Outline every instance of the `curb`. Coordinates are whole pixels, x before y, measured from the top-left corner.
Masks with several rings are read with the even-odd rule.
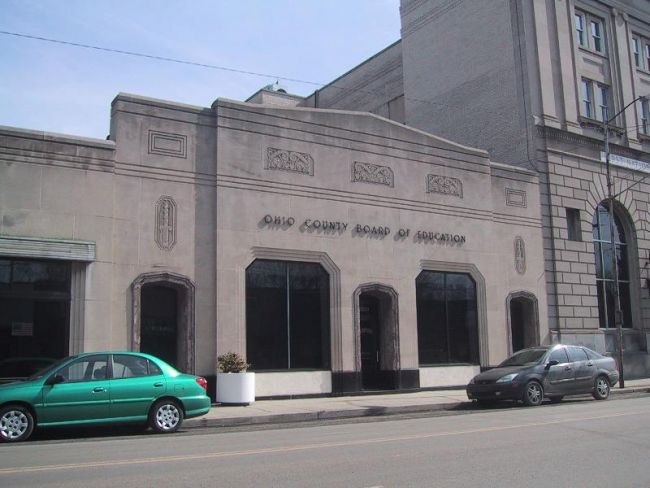
[[[203,418],[189,419],[184,422],[183,427],[188,428],[222,427],[248,425],[277,424],[294,423],[310,421],[370,417],[410,413],[414,413],[447,410],[472,402],[451,402],[443,403],[389,407],[376,406],[347,410],[326,410],[287,414],[276,414],[228,418],[213,418],[209,419]]]
[[[309,412],[274,414],[225,418],[198,418],[185,420],[183,427],[188,429],[218,427],[225,427],[249,425],[282,424],[305,422],[311,421],[385,416],[408,413],[419,413],[454,409],[463,406],[472,405],[471,401],[454,402],[386,407],[382,406],[362,407],[356,409],[340,410],[324,410]],[[613,387],[610,391],[612,395],[621,395],[637,393],[650,393],[650,386],[627,387],[623,389]]]

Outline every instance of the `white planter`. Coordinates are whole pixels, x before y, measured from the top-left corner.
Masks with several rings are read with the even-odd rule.
[[[255,373],[248,372],[242,373],[217,373],[216,394],[216,400],[218,403],[231,404],[252,404],[255,400]]]

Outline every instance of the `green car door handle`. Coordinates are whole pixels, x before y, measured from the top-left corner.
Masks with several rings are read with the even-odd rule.
[[[164,383],[162,382],[157,382],[152,386],[157,387],[163,387],[164,385]]]
[[[95,387],[93,390],[94,393],[106,392],[106,388],[100,387]]]

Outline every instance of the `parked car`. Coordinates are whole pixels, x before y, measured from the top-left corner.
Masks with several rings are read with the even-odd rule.
[[[8,383],[26,379],[41,370],[53,364],[56,360],[51,358],[33,357],[17,357],[15,358],[10,358],[0,361],[0,384]]]
[[[606,400],[609,396],[611,387],[618,383],[619,375],[616,362],[613,358],[604,356],[586,347],[560,344],[556,345],[536,347],[520,350],[504,361],[497,367],[486,371],[474,377],[467,386],[467,394],[469,399],[485,404],[501,400],[511,400],[520,401],[529,406],[536,406],[541,404],[544,398],[548,398],[553,402],[560,402],[565,395],[586,394],[591,393],[596,400]]]
[[[129,422],[146,424],[156,432],[167,433],[177,431],[184,419],[204,415],[210,410],[211,402],[206,393],[207,381],[202,377],[181,373],[160,359],[147,354],[130,352],[99,352],[81,354],[60,360],[23,381],[0,385],[0,442],[14,442],[26,440],[36,427],[64,426]]]

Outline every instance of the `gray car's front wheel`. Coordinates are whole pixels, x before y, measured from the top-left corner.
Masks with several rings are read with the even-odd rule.
[[[19,405],[8,405],[0,409],[0,442],[17,442],[25,440],[30,437],[35,427],[35,423],[32,415],[28,409]]]
[[[608,380],[605,376],[600,376],[596,378],[594,386],[593,397],[597,400],[604,400],[608,398],[610,394],[610,384]]]
[[[523,395],[523,403],[527,406],[537,406],[541,404],[544,397],[543,387],[539,382],[535,381],[531,381],[526,384]]]
[[[171,433],[177,431],[183,423],[183,411],[178,402],[172,399],[165,399],[157,402],[152,408],[149,417],[149,425],[155,432],[162,433]]]

